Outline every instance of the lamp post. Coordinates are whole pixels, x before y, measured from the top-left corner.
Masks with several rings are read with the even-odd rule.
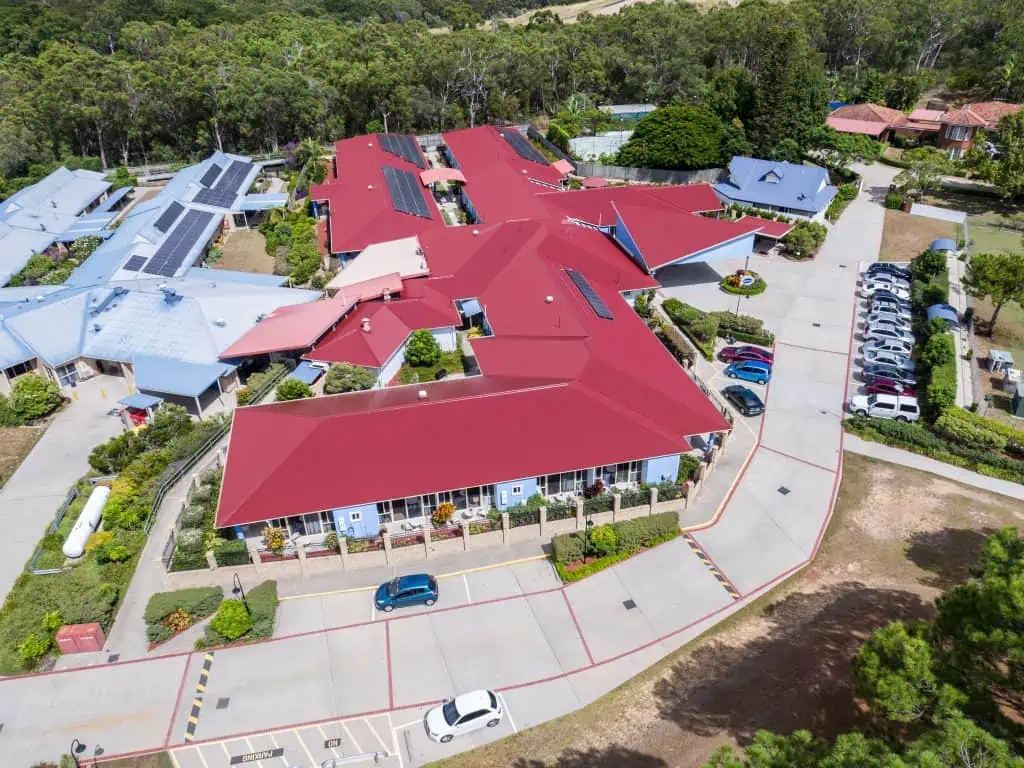
[[[233,577],[233,585],[232,594],[235,596],[240,598],[248,614],[252,614],[247,603],[243,587],[240,578],[236,572]]]
[[[70,754],[76,768],[82,768],[78,758],[78,755],[85,751],[86,747],[78,738],[74,738],[70,746]]]
[[[584,562],[589,554],[589,545],[590,533],[594,523],[590,517],[590,513],[587,513],[585,525],[584,554]]]

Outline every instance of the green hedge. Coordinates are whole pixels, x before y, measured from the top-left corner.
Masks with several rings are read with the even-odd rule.
[[[774,344],[774,336],[763,328],[763,321],[757,318],[728,311],[705,312],[675,299],[667,299],[662,305],[666,313],[673,322],[691,341],[709,361],[713,359],[714,353],[715,337],[732,337],[739,341],[767,346]]]
[[[231,539],[216,547],[214,551],[217,564],[221,566],[246,565],[250,563],[250,558],[247,545],[245,539]]]
[[[650,490],[643,488],[639,489],[628,489],[621,491],[621,495],[620,508],[625,509],[641,506],[649,505],[650,499]]]
[[[733,295],[752,296],[762,294],[767,288],[767,282],[762,278],[758,277],[753,284],[746,286],[735,286],[728,283],[727,278],[720,281],[720,288],[725,292]]]
[[[701,463],[700,459],[694,456],[687,454],[681,454],[679,459],[677,479],[677,483],[683,483],[693,478]]]
[[[659,483],[652,486],[658,489],[658,501],[667,501],[679,499],[684,495],[683,484],[667,482],[665,483]]]
[[[246,602],[251,613],[252,625],[250,629],[237,640],[246,641],[265,639],[271,637],[273,633],[278,603],[278,599],[276,581],[268,580],[246,592]],[[235,642],[218,632],[207,624],[205,636],[196,641],[196,649]]]
[[[648,545],[653,541],[673,532],[678,533],[679,527],[678,512],[667,512],[651,516],[613,523],[611,527],[615,531],[617,540],[617,554],[631,554]],[[552,539],[552,558],[556,563],[561,564],[577,562],[584,558],[585,540],[582,532],[558,535]]]
[[[162,642],[170,637],[174,631],[162,623],[165,618],[176,611],[181,610],[188,614],[193,623],[213,614],[223,598],[223,593],[220,587],[199,587],[153,594],[148,601],[144,614],[147,639],[154,643]]]
[[[610,493],[604,493],[584,500],[584,514],[596,514],[609,511],[613,509],[614,500]]]
[[[570,569],[561,563],[555,563],[556,570],[564,582],[576,582],[588,577],[630,557],[637,552],[622,551],[593,560],[586,564]],[[650,548],[678,537],[681,533],[678,529],[664,535],[648,541],[645,547]]]

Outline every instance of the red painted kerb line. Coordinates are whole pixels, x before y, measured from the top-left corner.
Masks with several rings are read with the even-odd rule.
[[[814,546],[808,558],[747,593],[738,601],[722,606],[683,626],[632,649],[583,667],[536,680],[497,688],[500,692],[516,690],[562,679],[617,661],[642,651],[675,636],[728,610],[738,610],[750,599],[785,579],[811,562],[816,555],[833,514],[842,473],[844,432],[840,432],[840,465],[835,477],[828,510],[817,535]],[[379,710],[333,716],[314,720],[281,725],[270,729],[264,728],[257,730],[190,742],[188,746],[194,746],[273,731],[277,731],[382,714],[395,709],[389,693],[391,709]],[[125,753],[120,755],[108,755],[92,760],[94,764],[130,756],[154,753],[159,748]],[[849,347],[852,351],[854,325],[857,306],[856,300],[852,311]],[[433,701],[403,705],[397,709],[407,709],[433,705],[439,702]],[[849,384],[849,375],[852,359],[850,354],[847,365],[847,380],[844,390],[843,403],[847,399]],[[760,428],[763,432],[764,418]],[[761,436],[759,431],[758,444]],[[556,591],[552,589],[543,592]]]
[[[170,742],[172,731],[175,724],[177,714],[191,662],[191,655],[185,661],[184,667],[182,671],[181,678],[172,710],[172,716],[168,725],[163,744],[166,747]]]
[[[577,633],[588,658],[590,665],[594,665],[594,659],[578,620],[574,610],[568,597],[567,593],[563,588],[562,593],[566,606],[571,617]]]

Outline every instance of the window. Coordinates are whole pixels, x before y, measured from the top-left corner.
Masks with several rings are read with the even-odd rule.
[[[8,368],[4,372],[8,379],[13,379],[18,376],[25,374],[33,370],[32,361],[27,361]]]
[[[902,413],[906,413],[915,414],[919,411],[916,405],[907,403],[909,404],[901,404],[899,409]]]
[[[554,495],[561,492],[561,487],[560,483],[561,475],[557,474],[552,475],[548,475],[545,483],[547,490],[545,495]]]
[[[463,511],[467,509],[467,494],[465,489],[458,489],[451,492],[453,502],[457,511]]]
[[[511,489],[511,494],[514,496],[521,496],[523,493],[523,485],[513,485]]]
[[[637,484],[641,481],[642,465],[642,461],[632,461],[630,464],[628,482]]]
[[[629,462],[625,463],[620,463],[616,465],[615,476],[615,480],[616,484],[628,482],[629,472]]]
[[[434,510],[438,507],[437,495],[433,494],[426,494],[421,497],[422,504],[424,515],[427,516],[432,515]]]
[[[406,513],[408,518],[419,518],[423,516],[422,505],[419,497],[410,497],[405,500]]]
[[[548,496],[547,483],[547,476],[541,476],[536,478],[537,492],[543,496]]]
[[[76,366],[74,362],[59,366],[53,371],[57,377],[59,386],[63,388],[77,385],[78,377]]]
[[[380,502],[377,506],[379,519],[381,523],[389,523],[393,521],[392,511],[390,502]]]
[[[465,715],[459,722],[460,725],[466,723],[476,720],[490,713],[486,710],[479,710]]]
[[[967,126],[948,125],[945,134],[947,139],[958,141],[967,140],[971,134],[971,128]]]
[[[362,519],[362,511],[354,511],[349,513],[349,518],[350,522],[360,522]]]

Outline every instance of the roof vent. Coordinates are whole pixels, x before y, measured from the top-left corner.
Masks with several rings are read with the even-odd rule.
[[[367,333],[371,333],[371,322],[368,317],[364,317],[361,321],[361,328],[363,332]]]
[[[554,297],[551,295],[549,295],[545,297],[545,303],[550,304],[554,302]]]
[[[373,190],[374,188],[375,187],[371,184],[368,184],[367,189],[369,190]]]
[[[38,302],[42,302],[45,300],[45,296],[43,295],[38,295],[37,294],[36,299]]]
[[[373,147],[373,143],[372,142],[368,142],[367,145],[368,148],[372,148]]]
[[[417,395],[418,399],[423,400],[427,398],[427,391],[423,389],[420,389],[417,393]]]
[[[225,327],[226,325],[226,320],[223,318],[219,318],[215,319],[214,324],[219,327]]]
[[[480,233],[478,229],[473,229],[472,232],[473,236],[478,236]]]
[[[389,291],[385,289],[382,294],[382,298],[384,302],[390,302],[391,300],[391,296],[390,291]]]
[[[56,209],[57,208],[57,204],[55,200],[51,200],[50,203],[52,208]]]
[[[101,325],[97,323],[94,323],[92,327],[93,332],[98,333],[101,329]]]
[[[526,175],[528,170],[524,169],[520,172],[524,175]]]

